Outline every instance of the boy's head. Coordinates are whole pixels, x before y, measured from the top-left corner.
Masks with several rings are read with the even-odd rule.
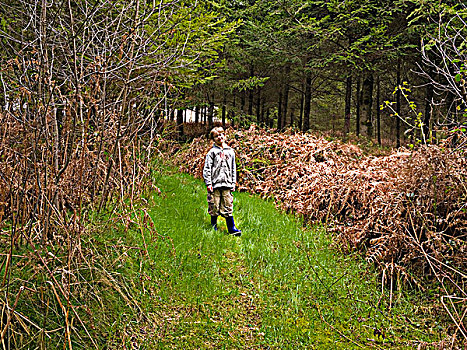
[[[225,140],[224,129],[221,127],[216,127],[212,129],[210,133],[210,137],[216,144],[217,145],[221,147],[224,145]]]

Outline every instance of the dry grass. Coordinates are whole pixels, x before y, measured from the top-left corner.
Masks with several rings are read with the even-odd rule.
[[[54,339],[71,347],[71,342],[97,346],[92,334],[96,323],[105,322],[105,317],[94,315],[87,304],[104,305],[100,297],[107,288],[124,298],[130,299],[122,281],[112,278],[102,256],[96,256],[99,250],[83,244],[83,238],[91,235],[88,215],[100,211],[105,212],[115,206],[126,208],[127,216],[131,215],[133,200],[150,185],[150,162],[143,155],[153,146],[142,145],[137,138],[125,137],[116,138],[120,118],[109,113],[104,128],[94,128],[74,123],[72,117],[64,117],[58,134],[56,119],[51,117],[32,120],[11,113],[0,115],[0,246],[3,253],[0,257],[0,294],[0,343],[17,348],[28,348],[30,341],[40,347]]]

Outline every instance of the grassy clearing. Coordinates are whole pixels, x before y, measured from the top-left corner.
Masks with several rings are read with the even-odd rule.
[[[301,223],[293,217],[278,212],[273,204],[245,193],[236,193],[234,203],[237,226],[244,230],[241,238],[229,236],[224,221],[220,220],[220,232],[211,231],[206,208],[204,184],[186,174],[159,174],[156,183],[161,193],[153,192],[145,198],[146,203],[135,210],[134,218],[114,221],[101,239],[109,261],[114,261],[120,283],[137,302],[137,307],[119,297],[110,307],[119,309],[119,314],[104,341],[110,348],[124,341],[138,348],[279,348],[340,349],[373,348],[412,348],[424,343],[440,341],[445,336],[427,308],[422,312],[411,304],[411,297],[396,292],[390,299],[388,291],[379,284],[377,277],[366,264],[356,256],[343,256],[332,248],[332,238],[323,228],[303,229]],[[149,230],[152,224],[157,232]],[[145,208],[150,208],[145,217]]]

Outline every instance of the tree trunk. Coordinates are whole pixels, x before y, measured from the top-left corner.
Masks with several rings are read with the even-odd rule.
[[[225,93],[224,92],[224,97],[222,107],[222,111],[221,118],[222,122],[222,126],[225,130],[226,122],[226,105],[227,103],[226,98],[227,98]]]
[[[258,88],[256,108],[256,121],[259,125],[261,121],[261,88]]]
[[[249,90],[248,103],[248,115],[251,116],[253,115],[253,107],[254,93],[253,89],[251,89]],[[254,69],[252,66],[250,69],[250,77],[253,77],[254,75]]]
[[[242,114],[245,112],[245,97],[246,91],[244,90],[245,91],[241,91],[240,98],[240,102],[241,106],[240,107]]]
[[[200,108],[201,107],[197,106],[195,108],[195,123],[199,123]]]
[[[302,84],[302,88],[301,91],[302,91],[300,95],[300,108],[298,124],[298,128],[299,130],[303,130],[303,117],[304,99],[304,91],[303,93],[304,88],[304,84]]]
[[[232,111],[231,109],[230,118],[230,123],[231,127],[234,127],[235,112],[236,104],[236,94],[237,93],[233,92]]]
[[[288,63],[285,68],[285,72],[284,87],[284,91],[283,98],[284,96],[283,107],[283,111],[282,115],[283,117],[281,126],[281,130],[285,128],[286,124],[286,121],[288,113],[289,92],[290,88],[289,83],[291,81],[290,76],[290,66]]]
[[[177,121],[178,137],[180,141],[182,139],[184,134],[183,121],[183,110],[181,109],[177,109]]]
[[[266,112],[266,120],[267,124],[271,130],[273,127],[273,120],[274,119],[270,118],[270,108],[268,108]]]
[[[344,127],[344,136],[346,136],[350,131],[351,110],[351,105],[352,85],[352,77],[353,76],[349,75],[346,80],[346,85],[345,106]]]
[[[261,100],[261,106],[260,121],[260,125],[264,126],[267,122],[265,119],[265,100],[263,97]]]
[[[382,143],[381,134],[381,111],[380,106],[381,102],[380,85],[380,78],[378,75],[376,85],[377,85],[376,89],[376,102],[377,106],[376,110],[377,136],[378,143],[381,147]]]
[[[249,90],[248,107],[248,115],[253,115],[253,105],[254,95],[253,90]]]
[[[309,130],[310,126],[310,122],[311,102],[311,74],[312,73],[308,72],[306,77],[305,90],[304,102],[303,123],[303,131],[305,132]]]
[[[282,121],[282,113],[283,109],[282,105],[283,89],[282,84],[281,82],[279,89],[278,103],[278,107],[277,126],[277,130],[281,131]]]
[[[253,105],[254,95],[253,90],[249,90],[248,103],[248,115],[251,116],[253,115]]]
[[[360,77],[358,77],[356,87],[356,131],[356,136],[359,137],[360,135],[360,103],[361,99],[360,88]]]
[[[208,124],[210,130],[213,126],[214,108],[214,103],[212,100],[209,104],[208,119]]]
[[[396,114],[397,112],[396,121],[396,146],[398,149],[401,145],[400,133],[401,129],[400,124],[401,100],[401,92],[399,87],[401,86],[401,61],[402,60],[398,59],[397,70],[397,78],[396,85],[397,83],[396,101]]]
[[[373,90],[374,80],[372,72],[368,72],[365,76],[362,87],[362,99],[361,104],[362,118],[365,122],[365,125],[367,129],[367,135],[370,140],[373,136],[373,116],[372,112],[373,98]]]

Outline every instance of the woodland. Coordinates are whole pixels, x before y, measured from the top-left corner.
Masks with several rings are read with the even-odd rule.
[[[467,6],[463,1],[407,0],[385,1],[335,0],[189,0],[0,0],[0,344],[2,349],[89,348],[117,348],[127,338],[120,334],[109,344],[111,330],[97,323],[98,315],[86,302],[89,298],[103,307],[104,291],[111,290],[129,306],[143,314],[118,274],[111,270],[130,248],[104,242],[104,230],[118,222],[128,229],[150,233],[152,242],[171,242],[171,237],[161,234],[145,211],[141,221],[137,213],[150,191],[161,192],[154,179],[160,176],[160,162],[200,178],[204,156],[211,144],[206,135],[214,125],[223,125],[238,157],[238,189],[273,201],[281,211],[298,216],[305,228],[323,224],[340,254],[360,254],[377,272],[383,289],[387,289],[389,310],[399,289],[421,293],[445,326],[446,338],[431,347],[461,349],[467,345],[467,131]],[[103,263],[111,249],[118,256],[110,266]],[[144,260],[148,254],[146,243],[134,251]]]

